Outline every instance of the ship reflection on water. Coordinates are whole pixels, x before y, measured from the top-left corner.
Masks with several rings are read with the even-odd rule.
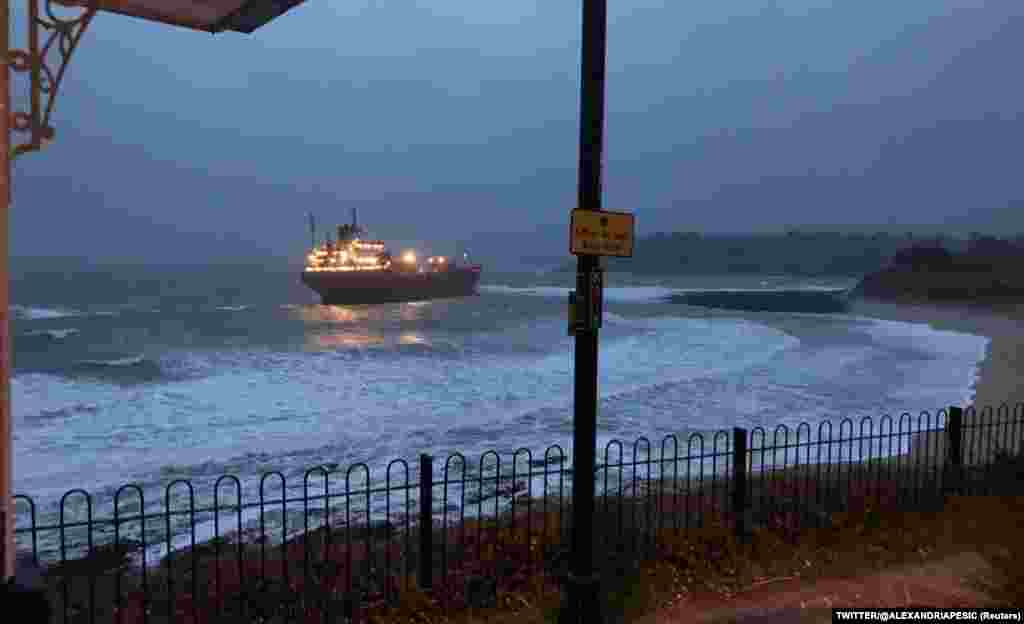
[[[307,345],[312,348],[317,349],[356,348],[364,348],[383,343],[384,339],[383,335],[354,332],[337,332],[339,333],[321,334],[316,334],[312,335],[307,338]]]
[[[289,317],[309,325],[306,329],[305,346],[312,350],[358,349],[384,345],[430,345],[428,338],[409,327],[400,332],[394,332],[395,326],[430,318],[432,311],[430,301],[398,304],[345,306],[315,305],[296,306],[290,309]]]
[[[314,349],[364,348],[382,344],[386,342],[384,335],[355,331],[315,334],[307,336],[307,347]],[[401,345],[428,345],[429,341],[422,335],[407,332],[398,336],[397,343]]]
[[[415,321],[427,318],[431,309],[430,301],[396,304],[348,306],[338,306],[314,304],[289,308],[294,319],[309,323],[362,323],[394,320],[409,321]]]
[[[420,302],[412,302],[404,303],[399,306],[399,318],[403,321],[415,321],[426,317],[430,310],[430,302],[426,301]]]
[[[405,345],[425,345],[429,343],[426,338],[414,333],[403,333],[399,338],[399,343]]]
[[[330,306],[315,304],[313,305],[306,305],[294,308],[293,311],[298,320],[311,323],[322,322],[349,323],[370,320],[372,309],[364,307]]]

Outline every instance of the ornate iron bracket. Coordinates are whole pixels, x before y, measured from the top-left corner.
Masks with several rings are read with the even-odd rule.
[[[54,13],[53,4],[55,0],[27,0],[28,49],[10,50],[8,61],[11,70],[21,73],[28,72],[30,81],[30,107],[28,112],[12,112],[10,123],[12,132],[29,133],[28,141],[19,144],[12,139],[12,157],[39,150],[53,139],[55,132],[49,122],[60,86],[73,52],[97,11],[95,6],[79,7],[80,13],[73,17],[60,17]],[[40,3],[44,3],[44,14],[40,15]],[[51,56],[55,57],[52,64],[48,61]]]

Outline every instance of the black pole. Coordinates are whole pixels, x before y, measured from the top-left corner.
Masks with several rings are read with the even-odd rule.
[[[433,471],[432,456],[425,454],[421,454],[420,459],[420,519],[419,523],[420,541],[420,565],[418,582],[421,589],[428,590],[432,589],[433,551],[432,497],[433,483]]]
[[[962,484],[961,478],[963,471],[963,409],[957,406],[950,406],[948,415],[948,419],[945,426],[947,438],[946,466],[947,482],[943,484],[945,491],[957,494],[962,493],[960,489]]]
[[[572,509],[573,516],[570,572],[567,581],[568,605],[563,622],[594,624],[602,621],[598,601],[599,597],[598,578],[594,568],[594,493],[596,436],[598,350],[598,325],[591,320],[584,323],[575,335],[573,472]],[[578,188],[578,209],[601,210],[601,175],[603,140],[606,43],[606,0],[583,0],[579,171]],[[600,286],[600,270],[597,256],[579,255],[578,259],[577,292],[579,309],[587,316],[593,308],[593,300]]]
[[[748,506],[747,497],[747,430],[734,426],[733,431],[733,513],[736,521],[735,530],[735,536],[739,542],[744,543],[748,536],[749,527],[747,521]]]

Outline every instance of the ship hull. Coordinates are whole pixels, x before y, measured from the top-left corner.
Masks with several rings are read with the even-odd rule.
[[[388,271],[303,271],[300,281],[319,294],[324,305],[345,305],[401,302],[470,296],[476,294],[480,276],[480,267],[460,267],[441,272],[407,273]]]

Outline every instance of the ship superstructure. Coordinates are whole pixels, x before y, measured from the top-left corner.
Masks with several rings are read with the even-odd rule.
[[[376,271],[387,270],[392,267],[392,260],[382,240],[367,240],[359,237],[363,233],[357,226],[343,225],[338,228],[338,241],[327,241],[313,249],[307,257],[306,271],[320,272],[327,271]]]

